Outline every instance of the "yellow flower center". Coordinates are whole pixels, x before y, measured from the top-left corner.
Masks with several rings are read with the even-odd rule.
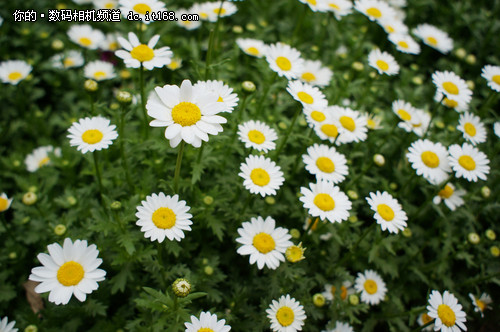
[[[405,49],[408,49],[409,47],[408,43],[404,41],[399,41],[398,44],[399,46]]]
[[[282,306],[276,313],[276,317],[280,325],[281,325],[285,327],[291,325],[294,321],[294,314],[293,310],[289,307],[285,306]]]
[[[340,10],[340,7],[334,3],[329,3],[329,7],[334,9],[335,10]]]
[[[316,165],[322,172],[327,173],[331,173],[335,171],[335,165],[331,160],[330,158],[324,157],[319,157],[316,161]]]
[[[210,328],[201,328],[196,332],[214,332],[214,330]]]
[[[485,302],[482,301],[478,299],[475,299],[476,304],[479,308],[482,313],[485,310],[486,306]]]
[[[204,12],[201,12],[200,15],[201,18],[204,19],[208,18],[208,14]]]
[[[313,202],[317,207],[323,211],[330,211],[334,209],[335,207],[335,202],[331,196],[327,194],[323,193],[321,193],[316,195]]]
[[[49,163],[50,162],[50,158],[49,157],[45,157],[39,161],[38,166],[41,167]]]
[[[118,43],[116,42],[110,42],[108,46],[110,50],[116,50],[118,47]]]
[[[444,104],[448,107],[452,108],[456,108],[458,106],[458,102],[454,100],[450,99],[449,99],[445,97],[443,101]]]
[[[307,0],[309,4],[314,5],[318,4],[317,3],[317,1],[315,0]]]
[[[15,81],[20,79],[22,76],[23,75],[19,72],[11,72],[8,76],[9,80]]]
[[[246,49],[246,52],[252,55],[256,56],[260,54],[259,50],[257,48],[253,47],[250,47]]]
[[[94,78],[97,80],[101,80],[105,78],[107,76],[105,72],[103,71],[98,71],[94,73]]]
[[[325,120],[326,118],[326,117],[322,112],[316,111],[312,111],[311,114],[312,119],[318,122],[321,122]]]
[[[428,167],[431,168],[435,168],[439,166],[440,162],[439,158],[436,153],[435,153],[431,151],[424,151],[421,155],[422,162]]]
[[[172,209],[164,207],[159,207],[152,215],[152,220],[154,224],[157,228],[164,229],[170,229],[175,225],[176,221],[176,216]]]
[[[495,75],[492,77],[492,81],[499,85],[500,85],[500,75]]]
[[[437,39],[433,37],[427,37],[427,42],[433,46],[436,46],[438,43]]]
[[[217,102],[224,102],[223,98],[220,96],[219,96],[217,100]]]
[[[303,254],[304,254],[305,249],[298,246],[292,245],[286,249],[285,255],[288,261],[294,263],[304,259],[305,258]]]
[[[312,104],[314,101],[313,97],[309,94],[305,92],[301,91],[297,93],[297,95],[301,101],[307,104]]]
[[[399,109],[397,112],[397,113],[402,120],[406,121],[410,121],[412,117],[410,113],[403,109]]]
[[[334,137],[334,138],[338,136],[338,130],[336,126],[332,124],[326,124],[321,126],[321,131],[326,135],[329,137]]]
[[[69,67],[74,65],[75,64],[74,60],[70,58],[67,58],[63,60],[63,64],[65,67]]]
[[[345,116],[341,116],[339,122],[340,120],[340,122],[344,128],[352,132],[356,129],[356,125],[354,121],[351,117]]]
[[[437,313],[443,324],[448,327],[451,327],[455,325],[456,317],[454,312],[449,306],[445,304],[442,304],[438,306]]]
[[[201,111],[199,107],[193,103],[189,102],[181,102],[175,106],[172,110],[172,118],[174,122],[179,124],[184,127],[193,125],[197,123],[201,118]]]
[[[2,197],[0,197],[0,212],[2,212],[6,210],[7,210],[8,206],[8,200]]]
[[[366,12],[368,15],[373,17],[378,18],[382,17],[382,13],[381,12],[378,8],[372,7],[368,9],[367,8]]]
[[[133,58],[141,62],[149,61],[154,58],[154,52],[151,48],[144,44],[137,45],[139,46],[134,47],[130,53],[132,57]]]
[[[216,8],[212,11],[216,14],[219,15],[224,15],[226,13],[226,9],[224,8]]]
[[[475,126],[471,123],[466,123],[464,126],[464,130],[469,136],[474,137],[476,134],[476,130]]]
[[[377,291],[378,287],[376,282],[370,279],[369,279],[365,281],[364,286],[365,291],[371,295],[375,294]]]
[[[265,142],[265,137],[263,133],[257,130],[250,130],[248,133],[248,139],[252,142],[257,144],[261,144]]]
[[[443,189],[439,191],[438,196],[439,196],[444,199],[448,199],[449,198],[453,195],[454,191],[452,187],[451,186],[447,184]]]
[[[392,221],[394,218],[394,212],[392,208],[385,204],[380,204],[377,206],[377,210],[378,214],[385,220],[388,221]]]
[[[426,324],[432,321],[434,319],[428,315],[429,314],[423,313],[421,317],[423,324]]]
[[[65,286],[73,286],[78,284],[83,278],[85,273],[82,265],[74,261],[68,261],[61,266],[58,270],[57,274],[57,278],[60,283]]]
[[[389,68],[389,67],[388,63],[382,60],[377,60],[376,63],[377,67],[384,71],[388,70]]]
[[[79,43],[84,46],[88,46],[92,45],[92,43],[91,39],[90,39],[86,37],[82,37],[79,39]]]
[[[464,155],[460,157],[459,157],[458,161],[461,166],[465,169],[469,171],[473,170],[476,168],[476,164],[474,160],[474,159],[469,156],[465,155]]]
[[[98,143],[102,140],[103,136],[103,134],[100,130],[94,129],[89,129],[91,130],[86,130],[82,135],[82,141],[88,144],[94,144]]]
[[[144,15],[147,11],[148,12],[152,13],[150,12],[152,11],[150,6],[146,4],[142,3],[138,3],[140,4],[136,4],[133,8],[133,10],[140,14]]]
[[[308,82],[315,81],[316,79],[315,75],[313,73],[309,72],[306,72],[301,75],[301,77],[302,79]]]
[[[285,57],[281,56],[280,56],[276,59],[276,63],[279,68],[284,71],[288,71],[290,70],[292,66],[290,61]]]
[[[377,126],[376,122],[372,119],[367,119],[367,127],[370,129],[375,129],[376,125]]]
[[[452,82],[447,81],[442,84],[443,89],[447,92],[454,95],[458,95],[459,91],[458,87]]]
[[[180,67],[178,66],[180,65],[179,62],[178,62],[174,60],[172,60],[170,64],[167,66],[172,70],[174,70]]]
[[[385,29],[388,33],[394,33],[395,31],[395,30],[392,26],[388,25],[387,26],[386,24]]]
[[[270,177],[267,171],[261,168],[256,168],[251,171],[250,177],[254,184],[262,187],[267,185],[270,181]]]
[[[342,285],[341,288],[341,299],[344,300],[347,298],[347,287],[346,287]]]
[[[253,245],[260,253],[265,254],[266,254],[275,249],[275,242],[273,238],[269,234],[262,232],[254,236],[253,241]]]

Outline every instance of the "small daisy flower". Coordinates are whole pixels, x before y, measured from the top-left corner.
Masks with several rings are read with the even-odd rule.
[[[458,207],[462,206],[464,204],[464,200],[462,198],[466,193],[466,191],[461,189],[456,190],[455,186],[451,183],[447,183],[443,189],[438,192],[438,195],[433,198],[433,203],[437,205],[444,201],[445,205],[452,211],[453,211]]]
[[[67,33],[70,40],[75,43],[85,48],[93,50],[97,49],[101,44],[105,38],[104,34],[99,30],[93,29],[88,23],[83,25],[72,25]]]
[[[405,34],[398,34],[394,33],[389,35],[388,39],[395,45],[397,50],[403,53],[412,54],[419,54],[421,50],[419,44],[413,40],[414,39],[410,36]]]
[[[467,329],[464,323],[466,322],[466,315],[458,301],[454,295],[446,291],[441,296],[440,292],[433,290],[430,295],[429,300],[429,305],[427,306],[428,314],[431,318],[435,318],[435,323],[434,331],[448,332],[450,331],[459,332],[460,329],[466,331]]]
[[[301,186],[301,195],[300,199],[304,204],[304,208],[307,209],[309,214],[314,217],[319,217],[322,219],[327,219],[332,223],[337,222],[339,223],[348,219],[352,204],[344,193],[340,189],[331,182],[320,180],[316,184],[312,183],[309,184],[310,189]]]
[[[443,105],[447,107],[452,109],[458,113],[462,113],[468,110],[469,109],[468,100],[467,98],[462,98],[459,96],[444,95],[441,91],[437,90],[434,99],[436,102],[440,102]]]
[[[18,328],[14,328],[16,321],[12,321],[9,323],[7,317],[3,317],[0,321],[0,331],[3,332],[17,332],[18,330]],[[0,24],[1,26],[1,21]]]
[[[99,60],[95,60],[86,64],[84,68],[84,76],[87,78],[92,79],[97,81],[101,81],[111,79],[116,77],[116,74],[114,70],[113,64],[103,61]]]
[[[84,63],[84,59],[80,51],[71,50],[66,53],[62,54],[57,54],[52,57],[51,60],[52,65],[56,68],[61,69],[65,69],[79,67],[83,65]]]
[[[432,74],[432,80],[438,91],[443,94],[447,97],[459,102],[462,101],[467,104],[469,104],[471,100],[472,96],[472,91],[468,88],[467,84],[464,80],[454,73],[449,71],[441,72],[437,71]]]
[[[393,19],[396,17],[396,13],[392,7],[391,7],[385,2],[377,0],[355,0],[354,3],[354,9],[368,17],[372,21],[376,21],[389,19]]]
[[[332,112],[337,119],[340,124],[339,131],[339,136],[336,144],[341,144],[354,142],[358,142],[366,140],[367,136],[367,118],[359,112],[346,107],[333,106],[330,108]]]
[[[101,43],[99,47],[101,50],[106,51],[113,52],[118,49],[119,44],[117,38],[118,38],[118,34],[114,33],[108,33],[110,34],[106,34],[104,39]]]
[[[176,70],[182,67],[182,59],[174,57],[170,60],[172,61],[167,65],[167,68],[173,71],[174,70]]]
[[[148,24],[152,21],[150,20],[146,20],[146,15],[145,17],[146,11],[150,13],[155,12],[166,11],[165,5],[163,2],[156,0],[119,0],[120,11],[122,15],[126,18],[128,16],[129,12],[133,12],[133,14],[138,14],[143,23]]]
[[[342,130],[342,127],[337,116],[334,116],[329,112],[324,120],[320,124],[315,124],[314,129],[316,134],[319,138],[323,140],[327,140],[332,143],[341,144],[336,140],[341,137],[339,137],[339,130]],[[331,110],[331,107],[328,107],[329,111]]]
[[[335,321],[335,326],[334,328],[330,330],[325,330],[321,332],[352,332],[354,331],[352,327],[347,323],[345,323],[337,321],[336,323]]]
[[[179,20],[175,22],[180,26],[188,30],[194,30],[200,27],[201,25],[201,21]],[[180,9],[176,10],[176,17],[182,17],[182,15],[186,14],[190,14],[193,12],[192,11],[185,9]]]
[[[228,122],[225,118],[217,114],[223,111],[225,106],[221,103],[217,102],[218,98],[217,94],[211,92],[201,87],[193,87],[189,80],[184,80],[180,87],[173,85],[166,85],[162,87],[156,87],[155,92],[150,95],[146,107],[148,111],[148,115],[155,119],[149,123],[153,127],[167,127],[165,131],[165,138],[169,140],[171,147],[176,147],[182,140],[196,147],[201,147],[201,141],[208,142],[208,134],[216,135],[223,130],[221,124]]]
[[[475,312],[479,312],[481,315],[481,317],[484,317],[484,312],[486,309],[490,309],[492,308],[488,305],[493,302],[489,294],[485,293],[482,293],[480,297],[476,298],[472,293],[468,293],[474,306],[474,310]]]
[[[297,50],[284,43],[276,43],[268,46],[266,53],[266,59],[270,67],[273,71],[277,72],[280,77],[285,76],[289,80],[298,78],[302,71],[304,61],[301,57],[301,53]]]
[[[280,167],[276,165],[276,163],[269,158],[262,156],[258,156],[250,155],[245,159],[245,163],[242,163],[240,167],[240,172],[238,175],[244,179],[243,186],[253,194],[259,194],[263,197],[270,195],[276,195],[276,191],[280,188],[284,181],[283,173]]]
[[[463,133],[464,138],[470,142],[474,145],[485,142],[486,140],[486,128],[481,122],[479,117],[472,114],[472,113],[467,112],[460,115],[459,120],[459,124],[456,128]]]
[[[398,201],[385,191],[381,193],[378,191],[375,193],[371,192],[366,199],[371,209],[375,212],[374,217],[377,222],[381,227],[383,231],[387,230],[391,233],[397,233],[401,230],[402,231],[407,225],[406,220],[408,220],[407,216]]]
[[[385,32],[389,34],[389,36],[393,34],[400,35],[407,35],[409,30],[407,26],[400,20],[392,18],[391,19],[387,19],[378,21],[377,22],[385,31]]]
[[[316,125],[320,125],[323,121],[325,121],[329,113],[328,108],[315,108],[303,107],[303,112],[306,118],[307,124],[308,122],[309,127],[314,128]]]
[[[3,212],[9,209],[13,200],[13,198],[11,198],[9,199],[5,192],[0,195],[0,212]]]
[[[368,58],[368,64],[372,67],[377,70],[379,74],[385,74],[390,76],[395,75],[399,73],[400,68],[393,56],[386,52],[382,52],[378,49],[374,49],[369,53]]]
[[[226,1],[222,3],[222,9],[221,6],[221,1],[217,1],[219,2],[210,2],[206,3],[207,5],[207,10],[211,12],[212,14],[208,16],[207,20],[211,22],[215,22],[217,21],[217,17],[225,17],[230,16],[237,12],[237,8],[232,2],[228,2]]]
[[[86,301],[86,296],[98,288],[97,282],[104,280],[106,273],[103,269],[98,269],[103,260],[97,257],[99,253],[95,244],[89,246],[86,240],[75,240],[73,243],[70,238],[66,238],[62,247],[57,243],[51,244],[47,246],[49,254],[41,253],[36,256],[43,266],[33,268],[28,279],[41,283],[35,288],[35,292],[40,293],[50,292],[48,300],[58,305],[61,304],[67,304],[73,295],[81,302]]]
[[[323,2],[327,11],[333,12],[337,20],[341,20],[343,16],[345,16],[351,13],[352,11],[352,2],[347,0],[323,0]]]
[[[430,317],[427,313],[423,313],[418,316],[417,323],[420,325],[418,326],[422,326],[434,320],[434,318]],[[434,325],[435,324],[430,324],[430,325],[422,329],[422,331],[433,331]]]
[[[307,154],[302,156],[306,169],[310,174],[315,175],[317,180],[321,180],[330,181],[335,184],[342,182],[348,174],[347,160],[343,154],[338,153],[334,147],[329,147],[326,145],[315,144],[307,149]]]
[[[56,156],[61,157],[61,149],[59,148],[54,149],[54,146],[43,146],[37,148],[30,154],[25,158],[25,164],[29,172],[33,172],[37,171],[41,167],[50,164],[50,159],[49,154],[52,153]]]
[[[333,74],[332,70],[322,65],[321,61],[308,60],[304,60],[304,65],[302,70],[299,75],[299,79],[303,82],[307,83],[311,85],[322,87],[329,85]]]
[[[407,132],[414,132],[417,136],[422,137],[426,132],[430,123],[431,117],[429,113],[420,109],[415,108],[410,121],[403,121],[398,123],[398,127],[402,128]]]
[[[191,322],[185,322],[184,324],[186,328],[185,332],[227,332],[231,330],[231,328],[229,325],[225,325],[226,323],[225,319],[219,320],[218,319],[216,314],[212,314],[209,312],[201,312],[199,319],[192,315],[191,318]]]
[[[245,143],[245,148],[254,148],[258,151],[262,151],[266,153],[270,151],[275,149],[276,145],[274,141],[278,138],[276,131],[263,122],[251,120],[238,125],[238,135],[241,142]]]
[[[288,294],[286,296],[282,295],[278,301],[273,300],[268,310],[266,310],[267,316],[270,320],[271,324],[271,330],[274,332],[292,332],[301,331],[306,317],[304,307],[297,301]]]
[[[392,109],[395,114],[402,120],[406,122],[407,122],[411,121],[416,109],[409,103],[403,100],[397,100],[393,101],[392,105]]]
[[[179,195],[167,196],[163,193],[146,196],[146,200],[141,202],[141,206],[138,206],[136,216],[139,220],[135,224],[141,227],[141,231],[145,233],[145,238],[149,238],[153,241],[157,241],[161,244],[166,237],[171,241],[180,241],[185,237],[183,231],[191,231],[192,220],[191,222],[192,215],[187,213],[190,209],[183,200],[179,200]]]
[[[243,245],[237,249],[237,253],[244,256],[250,255],[249,260],[250,264],[257,264],[258,269],[263,269],[265,266],[274,270],[286,259],[284,255],[288,247],[294,245],[290,240],[291,236],[286,228],[279,227],[275,228],[275,220],[270,217],[263,218],[259,216],[256,218],[251,218],[250,222],[243,222],[242,227],[237,230],[240,237],[235,241]]]
[[[245,38],[238,38],[237,37],[236,42],[238,46],[242,51],[248,55],[260,58],[264,57],[266,53],[267,47],[267,46],[263,41],[255,39]]]
[[[364,113],[362,114],[366,119],[366,127],[370,130],[376,130],[384,128],[381,125],[382,119],[380,116],[373,114]]]
[[[497,92],[500,92],[500,66],[487,65],[482,68],[482,72],[481,76],[485,79],[486,79],[488,83],[487,83],[489,87],[493,90]]]
[[[347,280],[343,282],[339,292],[340,293],[340,299],[344,301],[347,300],[348,296],[354,292],[352,288],[352,284],[351,282]],[[325,298],[325,299],[329,301],[333,301],[336,296],[339,295],[337,292],[337,287],[333,285],[329,284],[326,284],[324,290],[325,288],[325,291],[321,293]]]
[[[161,68],[170,63],[173,53],[170,48],[167,46],[156,49],[154,49],[160,37],[159,35],[153,36],[147,44],[141,44],[138,38],[133,32],[129,32],[128,36],[128,40],[118,36],[118,41],[125,50],[119,50],[115,52],[116,56],[124,60],[126,67],[131,68],[139,68],[142,64],[144,68],[151,70],[154,68]]]
[[[448,160],[448,150],[440,143],[434,143],[426,139],[421,141],[421,139],[412,143],[407,154],[406,155],[413,168],[416,170],[417,175],[421,175],[429,181],[437,184],[443,182],[448,176],[448,174],[451,170]]]
[[[111,145],[113,140],[117,138],[118,134],[115,129],[116,125],[110,125],[110,120],[99,116],[98,117],[86,118],[81,119],[77,122],[74,122],[69,129],[69,135],[66,137],[70,138],[70,146],[77,146],[77,150],[83,153],[91,152],[106,149]]]
[[[20,81],[25,79],[31,72],[33,67],[26,62],[21,60],[9,60],[7,61],[0,62],[0,78],[3,83],[9,83],[7,84],[17,85]]]
[[[93,4],[96,9],[114,9],[118,7],[118,0],[92,0]]]
[[[318,88],[306,83],[303,83],[299,81],[289,81],[286,89],[289,94],[296,100],[300,102],[305,107],[313,108],[317,108],[321,109],[326,107],[328,103],[325,96]]]
[[[489,164],[489,160],[485,154],[473,146],[465,142],[462,146],[456,144],[449,146],[449,162],[454,171],[457,178],[463,177],[469,181],[477,182],[478,178],[485,181],[490,170]]]
[[[365,270],[364,273],[359,273],[355,281],[355,288],[357,292],[361,292],[361,301],[370,305],[375,305],[380,303],[384,298],[387,291],[386,284],[379,275],[375,271],[371,270]]]
[[[295,263],[305,259],[304,253],[307,248],[303,248],[302,246],[302,242],[301,242],[297,245],[292,245],[287,248],[285,252],[285,256],[288,262]]]
[[[446,32],[443,31],[434,26],[427,24],[419,24],[413,31],[414,35],[421,39],[425,44],[435,49],[444,54],[449,53],[453,48],[453,41]]]
[[[226,112],[231,113],[238,104],[239,99],[237,94],[233,92],[233,89],[231,88],[222,81],[208,80],[210,81],[199,81],[193,86],[196,87],[200,86],[204,88],[211,92],[216,94],[218,97],[217,102],[224,104],[224,110],[221,112]]]

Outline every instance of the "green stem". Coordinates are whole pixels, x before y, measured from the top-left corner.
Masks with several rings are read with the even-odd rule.
[[[140,78],[139,76],[140,84],[141,105],[144,121],[144,139],[148,139],[149,134],[148,129],[148,120],[147,115],[146,104],[144,86],[144,68],[142,62],[140,64]]]
[[[261,115],[262,111],[262,106],[269,93],[271,89],[271,85],[276,79],[277,75],[276,71],[275,73],[271,75],[269,80],[265,82],[265,87],[262,95],[257,105],[256,117],[258,117]]]
[[[131,192],[134,192],[134,187],[133,183],[131,179],[130,172],[128,166],[127,159],[125,154],[124,143],[125,134],[124,119],[126,111],[124,106],[122,106],[121,111],[119,124],[120,128],[119,127],[120,151],[122,161],[122,165],[124,169],[128,185]]]
[[[432,124],[432,120],[434,119],[438,109],[439,109],[439,107],[443,101],[445,97],[444,94],[443,96],[439,102],[435,104],[434,105],[431,111],[431,115],[429,123],[427,128],[422,138],[422,140],[426,138],[428,134]]]
[[[94,163],[96,176],[98,182],[99,190],[101,196],[102,198],[103,193],[103,189],[101,175],[98,163],[98,159],[96,151],[94,151],[93,154]]]
[[[248,95],[246,92],[243,97],[241,105],[238,111],[238,120],[234,127],[231,140],[231,145],[233,144],[236,138],[238,129],[238,125],[241,124],[243,116],[243,113],[245,109],[248,96]]]
[[[276,159],[278,158],[288,139],[296,121],[298,117],[298,116],[302,110],[299,108],[298,107],[292,119],[292,121],[283,140],[281,141],[280,145],[277,150],[275,155]]]
[[[180,172],[182,160],[183,153],[185,145],[185,142],[182,140],[180,144],[180,146],[177,157],[176,166],[174,176],[174,192],[177,193],[178,193],[178,185]]]

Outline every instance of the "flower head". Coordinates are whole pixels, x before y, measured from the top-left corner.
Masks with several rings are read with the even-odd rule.
[[[487,82],[487,83],[489,87],[493,90],[497,92],[500,92],[500,66],[487,65],[482,68],[482,72],[481,76],[488,81]]]
[[[432,25],[426,24],[419,24],[413,31],[414,35],[418,37],[427,45],[435,49],[444,54],[449,53],[453,48],[453,41],[446,32],[443,31]]]
[[[266,153],[271,150],[274,150],[276,146],[275,141],[278,137],[276,131],[263,122],[251,120],[238,125],[238,132],[239,140],[244,143],[246,148],[253,148],[258,151],[262,151]]]
[[[24,79],[29,75],[32,70],[32,66],[26,62],[21,60],[10,60],[6,61],[0,62],[0,78],[3,83],[9,83],[7,84],[17,85],[20,81]]]
[[[368,57],[368,61],[369,65],[377,70],[379,74],[385,74],[390,76],[395,75],[399,73],[400,68],[393,56],[386,52],[382,52],[378,49],[374,49],[369,53]]]
[[[292,298],[287,294],[286,296],[282,295],[278,301],[273,300],[268,310],[266,310],[267,316],[270,320],[271,324],[271,330],[274,332],[292,332],[301,331],[304,324],[304,320],[306,319],[304,308],[299,302]]]
[[[462,146],[456,144],[449,146],[449,163],[455,172],[457,178],[463,177],[469,181],[477,182],[478,178],[485,181],[490,170],[488,157],[482,152],[475,147],[465,142]]]
[[[117,138],[118,134],[115,129],[116,125],[110,125],[110,120],[99,116],[98,117],[86,118],[81,119],[77,122],[73,123],[71,127],[68,129],[70,141],[70,146],[77,146],[77,150],[83,153],[91,152],[106,149],[111,145],[113,140]]]
[[[29,172],[33,172],[37,171],[41,167],[50,164],[50,158],[49,154],[53,153],[56,157],[61,155],[61,149],[59,148],[54,149],[54,146],[43,146],[37,148],[30,154],[26,156],[25,163],[26,167]]]
[[[379,225],[380,224],[383,231],[387,230],[391,233],[397,233],[402,230],[407,226],[406,220],[408,220],[407,216],[398,201],[385,191],[381,193],[378,191],[375,193],[371,192],[369,197],[365,197],[371,209],[375,212],[374,217]]]
[[[344,193],[336,186],[333,183],[321,180],[316,183],[310,183],[309,185],[310,189],[301,186],[301,192],[303,196],[300,197],[300,201],[304,202],[304,208],[308,209],[309,214],[314,217],[319,217],[322,219],[327,219],[332,223],[337,222],[341,222],[348,219],[352,204]]]
[[[118,37],[118,41],[125,50],[118,50],[115,52],[116,56],[124,60],[126,67],[133,68],[138,68],[142,65],[145,69],[151,70],[154,68],[161,68],[166,65],[170,64],[173,54],[169,46],[154,49],[160,37],[159,35],[153,36],[147,44],[142,44],[133,32],[129,32],[128,36],[128,40],[122,37]]]
[[[466,315],[458,301],[454,295],[446,291],[442,294],[434,289],[429,296],[429,305],[427,306],[428,314],[431,318],[435,318],[435,325],[434,330],[443,332],[454,331],[460,332],[460,329],[466,331],[467,329],[464,323],[466,322]]]
[[[88,24],[81,25],[72,25],[67,33],[70,40],[75,43],[85,48],[93,50],[97,49],[101,44],[105,38],[104,34],[100,30],[94,29]]]
[[[240,167],[241,172],[238,175],[244,179],[243,185],[253,194],[259,194],[263,197],[270,195],[276,195],[276,191],[280,188],[284,181],[283,173],[280,167],[276,165],[276,163],[269,158],[262,156],[258,156],[250,155],[245,159],[245,163],[242,163]]]
[[[218,320],[217,315],[213,314],[209,312],[201,312],[199,320],[196,316],[191,316],[191,322],[187,322],[184,324],[186,328],[185,332],[228,332],[232,329],[229,325],[225,325],[226,321],[224,320],[226,319]]]
[[[359,273],[355,281],[355,288],[357,292],[361,292],[361,301],[368,304],[373,305],[379,304],[381,300],[383,300],[387,291],[386,284],[382,279],[375,271],[371,270],[365,270],[364,273]]]

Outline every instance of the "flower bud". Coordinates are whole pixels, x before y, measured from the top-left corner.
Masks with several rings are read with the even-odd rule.
[[[265,202],[269,205],[274,205],[276,202],[275,198],[271,196],[267,196],[265,199]]]
[[[112,210],[117,210],[121,209],[122,205],[120,201],[113,201],[110,206]]]
[[[292,263],[295,263],[304,259],[305,259],[304,253],[306,249],[302,247],[302,242],[297,245],[293,245],[287,248],[285,254],[287,260]]]
[[[408,238],[412,236],[412,232],[410,228],[405,228],[402,232],[403,236]]]
[[[190,294],[191,289],[191,285],[187,279],[181,278],[179,278],[174,281],[172,285],[172,289],[174,293],[177,297],[185,297]]]
[[[484,199],[485,198],[489,198],[491,193],[491,191],[489,187],[485,186],[484,185],[481,189],[481,193]]]
[[[63,49],[64,48],[64,44],[61,40],[57,39],[55,40],[53,40],[51,44],[52,49],[58,51]]]
[[[455,51],[455,55],[460,59],[464,59],[465,58],[467,54],[465,49],[463,48],[459,48]]]
[[[355,294],[350,294],[348,300],[349,298],[349,303],[354,306],[358,305],[359,303],[359,297]]]
[[[354,70],[358,71],[362,71],[364,68],[364,67],[363,63],[356,61],[357,62],[353,62],[351,66]]]
[[[67,229],[65,225],[59,224],[54,228],[54,233],[59,236],[63,235],[66,231]]]
[[[313,302],[316,307],[320,307],[324,306],[326,301],[325,297],[321,294],[319,293],[317,293],[313,295]]]
[[[487,229],[485,233],[487,238],[490,240],[495,240],[496,238],[496,233],[491,229]]]
[[[209,205],[213,204],[214,200],[215,199],[211,196],[208,195],[204,197],[203,200],[204,204]]]
[[[470,243],[475,245],[479,243],[480,242],[480,238],[478,234],[476,233],[469,233],[468,236],[468,240]]]
[[[38,332],[38,329],[36,325],[30,324],[32,325],[28,325],[24,330],[24,332]]]
[[[252,92],[256,90],[256,88],[255,84],[251,81],[245,81],[243,82],[242,83],[242,88],[247,92]]]
[[[29,191],[31,192],[28,192],[23,195],[22,202],[26,205],[32,205],[36,203],[37,199],[37,195],[33,192]]]
[[[348,197],[353,200],[355,200],[359,198],[359,197],[356,191],[352,190],[348,190],[347,193]]]
[[[294,228],[289,231],[289,232],[293,239],[299,239],[301,235],[300,231],[298,229]]]
[[[500,248],[499,248],[496,246],[492,246],[490,249],[490,253],[495,257],[499,257],[500,255]]]
[[[239,34],[243,32],[243,28],[242,27],[238,25],[234,25],[232,29],[233,32],[237,34]]]
[[[211,275],[215,272],[214,271],[213,267],[212,267],[208,265],[204,267],[204,272],[205,274],[210,276]]]
[[[119,103],[126,105],[130,104],[132,101],[132,95],[131,93],[127,91],[122,90],[118,92],[116,98],[117,99]]]
[[[476,63],[476,57],[472,54],[470,54],[466,56],[465,60],[468,64],[473,65]]]
[[[87,79],[84,83],[84,87],[86,91],[90,92],[94,92],[98,90],[98,83],[96,81],[89,79]]]
[[[380,167],[384,166],[385,164],[385,159],[383,155],[379,154],[375,154],[373,157],[373,160],[376,165]]]

